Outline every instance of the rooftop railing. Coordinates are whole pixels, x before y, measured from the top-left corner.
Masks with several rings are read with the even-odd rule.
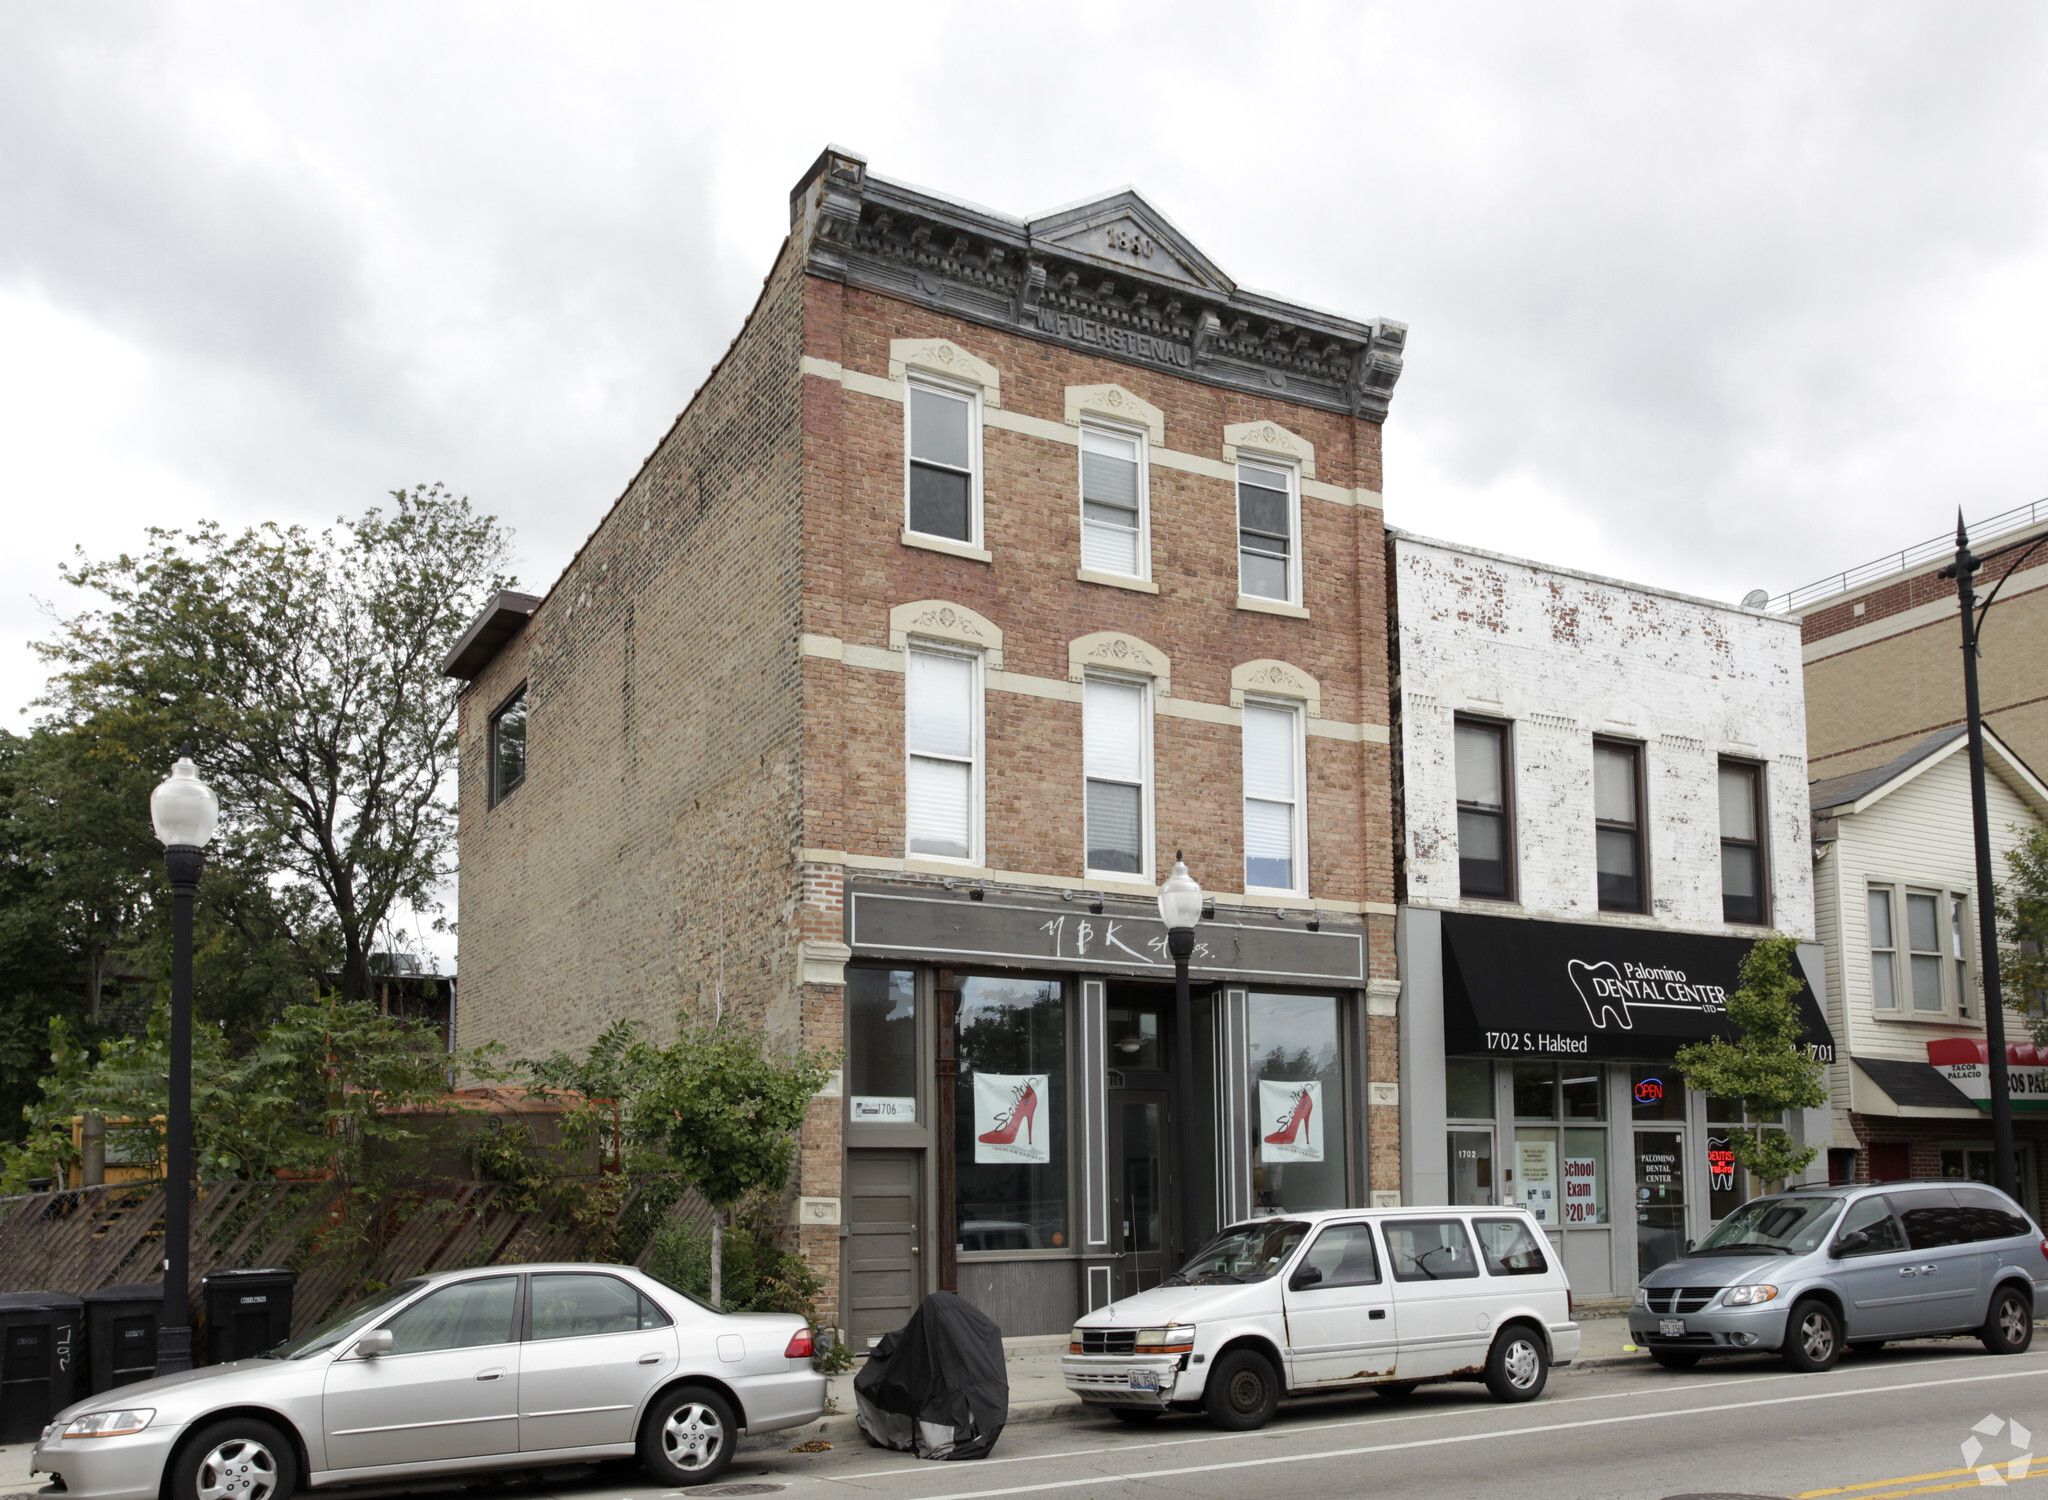
[[[1775,612],[1792,612],[1811,602],[1841,594],[1861,585],[1912,570],[1928,561],[1951,556],[1956,548],[1952,532],[1817,580],[1771,599],[1766,607]],[[1982,520],[1971,526],[1972,545],[2048,519],[2048,497]]]

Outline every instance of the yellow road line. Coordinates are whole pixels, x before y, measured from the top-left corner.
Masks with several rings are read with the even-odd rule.
[[[1819,1500],[1827,1496],[1854,1495],[1859,1500],[1897,1500],[1902,1497],[1977,1487],[1981,1485],[1974,1469],[1952,1469],[1845,1486],[1801,1492],[1794,1500]],[[1957,1476],[1970,1476],[1952,1483],[1927,1485],[1917,1488],[1889,1489],[1885,1486],[1914,1485],[1923,1480],[1953,1479]],[[2048,1478],[2048,1465],[2025,1474],[2023,1478]],[[2002,1475],[2003,1467],[1994,1465]],[[2019,1481],[2007,1480],[2007,1484]]]

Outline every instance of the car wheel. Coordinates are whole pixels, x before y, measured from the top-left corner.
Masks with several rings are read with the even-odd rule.
[[[1242,1348],[1227,1352],[1213,1364],[1205,1385],[1203,1404],[1211,1423],[1231,1431],[1247,1431],[1263,1427],[1275,1413],[1280,1395],[1280,1378],[1271,1361],[1254,1349]]]
[[[1785,1339],[1781,1352],[1783,1362],[1793,1370],[1808,1373],[1824,1371],[1833,1367],[1844,1349],[1840,1318],[1826,1303],[1811,1299],[1795,1304],[1787,1321]]]
[[[1651,1357],[1661,1368],[1677,1371],[1690,1370],[1698,1366],[1701,1356],[1693,1352],[1651,1349]]]
[[[1546,1385],[1549,1363],[1548,1354],[1541,1336],[1526,1326],[1512,1325],[1497,1335],[1487,1358],[1484,1381],[1495,1400],[1503,1402],[1523,1402],[1539,1396]]]
[[[2033,1334],[2033,1308],[2027,1297],[2015,1287],[2008,1286],[1999,1289],[1992,1300],[1989,1316],[1977,1335],[1990,1353],[2002,1355],[2022,1353],[2030,1346]]]
[[[1372,1388],[1381,1399],[1397,1403],[1406,1401],[1414,1397],[1419,1383],[1397,1381],[1378,1384]]]
[[[709,1482],[724,1472],[733,1457],[737,1438],[737,1422],[729,1403],[716,1392],[697,1385],[668,1392],[653,1403],[643,1421],[639,1441],[640,1462],[659,1482],[683,1486]]]
[[[1109,1409],[1116,1420],[1125,1425],[1140,1427],[1148,1426],[1157,1421],[1163,1413],[1155,1409],[1126,1407],[1113,1407]]]
[[[252,1419],[230,1418],[204,1428],[182,1447],[172,1467],[166,1500],[288,1500],[297,1488],[298,1478],[295,1450],[289,1440],[273,1426]]]

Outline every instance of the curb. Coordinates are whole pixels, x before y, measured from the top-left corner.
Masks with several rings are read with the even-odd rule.
[[[834,1412],[801,1426],[742,1438],[736,1452],[760,1451],[777,1448],[790,1449],[806,1441],[821,1439],[837,1446],[842,1443],[867,1444],[867,1438],[851,1412]],[[1081,1414],[1086,1407],[1078,1398],[1031,1401],[1011,1405],[1005,1426],[1015,1426],[1060,1420]]]

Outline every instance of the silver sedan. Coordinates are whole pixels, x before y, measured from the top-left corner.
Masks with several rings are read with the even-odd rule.
[[[66,1408],[42,1432],[31,1466],[59,1477],[69,1500],[287,1500],[299,1488],[635,1456],[662,1485],[692,1485],[712,1480],[729,1465],[739,1434],[795,1427],[823,1414],[827,1379],[812,1369],[810,1331],[796,1315],[720,1313],[630,1267],[564,1264],[487,1268],[412,1279],[381,1292],[265,1356],[117,1387]]]

